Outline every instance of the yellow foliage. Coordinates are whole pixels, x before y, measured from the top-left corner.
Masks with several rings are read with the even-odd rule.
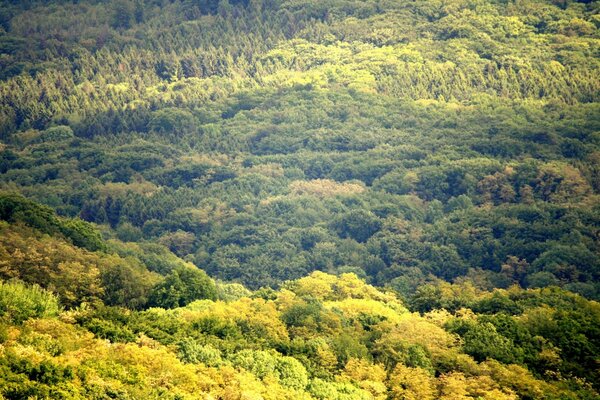
[[[408,367],[402,364],[398,364],[391,374],[389,379],[390,393],[390,399],[395,400],[432,400],[436,398],[436,389],[435,380],[426,370],[419,368],[414,368]]]
[[[329,179],[316,179],[309,181],[295,181],[289,184],[290,194],[297,196],[306,195],[310,195],[322,198],[341,196],[348,196],[363,193],[366,189],[363,183],[356,183],[344,182],[340,183]]]
[[[354,382],[361,388],[372,394],[374,399],[381,400],[386,399],[387,388],[385,384],[386,372],[383,366],[378,364],[374,364],[362,359],[351,358],[347,363],[341,375],[341,378]]]
[[[299,296],[312,296],[321,300],[334,298],[333,287],[336,277],[319,271],[315,271],[309,276],[297,280],[287,285],[293,292]]]
[[[164,347],[153,349],[146,347],[141,347],[136,344],[119,344],[110,345],[110,351],[106,360],[104,360],[106,366],[115,365],[119,366],[120,371],[116,371],[120,376],[120,380],[136,384],[138,386],[152,388],[163,388],[175,393],[179,391],[190,394],[199,391],[208,391],[212,384],[212,380],[200,371],[199,367],[189,364],[182,364],[175,356]],[[110,377],[114,373],[106,369],[104,373]]]
[[[328,343],[323,339],[315,339],[318,343],[316,350],[316,363],[320,368],[333,373],[337,366],[337,356],[333,351]]]
[[[439,379],[440,393],[439,400],[470,400],[470,397],[468,396],[467,383],[467,379],[464,374],[457,372],[453,372],[442,376]]]
[[[460,281],[459,279],[458,283],[454,283],[454,284],[443,281],[438,282],[438,286],[441,292],[441,297],[445,299],[463,299],[466,304],[476,299],[479,293],[470,280],[466,280]]]
[[[372,286],[367,284],[353,273],[345,273],[340,276],[331,275],[320,271],[315,271],[308,276],[286,284],[286,288],[290,290],[299,296],[304,296],[309,295],[324,301],[332,301],[346,299],[369,299],[392,304],[398,307],[402,307],[398,299],[392,294],[384,293]],[[402,311],[402,308],[397,311]]]
[[[383,366],[379,364],[372,364],[366,360],[362,359],[352,358],[347,362],[342,374],[342,376],[348,379],[356,381],[364,381],[368,380],[378,382],[384,382],[386,377],[386,372]]]
[[[206,317],[218,318],[224,321],[229,321],[233,323],[244,321],[246,326],[254,330],[255,338],[280,342],[289,340],[288,334],[285,326],[280,319],[276,303],[258,298],[257,299],[244,298],[228,303],[220,301],[214,302],[207,300],[202,300],[194,302],[185,307],[174,311],[180,317],[190,322]]]
[[[27,282],[40,284],[59,294],[62,302],[67,305],[73,305],[81,301],[89,301],[102,295],[103,291],[100,280],[100,270],[108,265],[109,256],[100,255],[75,247],[63,240],[53,237],[43,236],[28,227],[12,226],[2,230],[0,237],[0,278],[8,279],[17,278]]]
[[[244,170],[244,173],[253,174],[257,174],[273,178],[282,178],[284,175],[284,169],[281,164],[273,163],[268,163],[264,164],[258,164]]]
[[[467,377],[467,390],[470,396],[478,399],[491,400],[517,400],[518,398],[516,394],[512,390],[505,388],[500,389],[498,383],[488,376]]]
[[[560,203],[568,201],[578,200],[592,192],[591,187],[582,174],[580,170],[566,163],[557,161],[544,164],[540,169],[537,178],[537,189],[545,200]]]
[[[445,323],[449,321],[454,316],[445,309],[435,309],[423,315],[423,318],[439,327],[443,327]]]
[[[440,327],[427,321],[417,314],[407,314],[403,315],[402,321],[398,323],[392,332],[392,336],[395,336],[410,343],[419,344],[430,351],[433,354],[437,354],[442,353],[458,345],[457,337],[451,334]]]
[[[107,90],[116,92],[117,93],[125,93],[129,91],[130,87],[129,83],[125,82],[121,82],[117,84],[110,84],[110,83],[106,85]]]
[[[459,347],[456,347],[436,355],[436,359],[439,364],[444,366],[448,369],[463,373],[467,375],[477,375],[480,371],[480,365],[469,355],[461,353]]]
[[[59,263],[52,277],[53,282],[48,288],[60,294],[63,302],[67,304],[76,304],[82,300],[90,300],[90,297],[96,296],[100,296],[103,292],[100,282],[100,271],[92,266],[83,264],[79,262],[66,261]]]
[[[124,196],[128,193],[134,193],[149,196],[157,191],[158,187],[153,183],[146,181],[139,182],[132,183],[112,182],[108,182],[104,184],[95,186],[95,190],[103,197],[110,196],[119,197]]]
[[[288,308],[296,302],[298,296],[292,291],[285,288],[282,288],[278,293],[275,303],[279,310],[286,309]]]
[[[502,388],[509,388],[515,391],[518,396],[530,398],[542,398],[546,395],[557,391],[552,386],[545,382],[537,379],[525,368],[521,366],[512,364],[510,365],[504,365],[492,359],[481,364],[481,375],[487,375]]]
[[[92,345],[94,340],[94,335],[86,330],[78,329],[74,326],[56,319],[37,319],[27,321],[25,324],[26,329],[20,339],[23,343],[24,340],[37,345],[40,350],[40,346],[47,345],[52,347],[44,350],[62,354],[75,351]]]
[[[399,323],[401,320],[400,314],[407,311],[398,303],[383,303],[375,300],[365,299],[346,299],[339,301],[327,302],[323,303],[325,307],[331,310],[339,310],[347,318],[355,318],[364,315],[383,317],[381,319],[394,323]]]
[[[485,376],[481,376],[469,377],[459,372],[454,372],[440,376],[439,381],[440,399],[455,400],[465,400],[474,398],[478,399],[493,400],[517,400],[519,397],[510,388],[510,386],[497,381],[495,377]],[[529,381],[530,373],[526,371],[525,375],[520,377],[516,375],[511,378],[517,380],[521,379],[528,384],[535,382]],[[527,392],[527,396],[533,398],[539,398],[543,397],[542,392]]]

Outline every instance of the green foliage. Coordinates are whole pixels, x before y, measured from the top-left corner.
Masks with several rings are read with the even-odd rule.
[[[214,281],[208,277],[205,272],[194,267],[187,266],[173,270],[163,281],[153,288],[149,296],[148,306],[169,308],[180,307],[199,299],[209,299],[213,300],[217,298],[217,290]]]
[[[0,218],[5,221],[12,222],[16,222],[20,221],[28,225],[47,233],[52,233],[57,231],[58,221],[52,210],[48,207],[43,206],[30,201],[21,196],[14,194],[3,194],[0,198]]]
[[[488,322],[472,324],[467,323],[449,327],[449,330],[460,334],[464,341],[463,348],[466,353],[472,356],[478,361],[483,361],[488,358],[492,358],[508,364],[513,363],[517,361],[513,352],[514,346],[508,339],[498,333],[494,325]]]
[[[204,346],[191,339],[186,339],[178,344],[178,356],[183,362],[190,363],[202,363],[210,367],[219,367],[223,362],[220,350],[209,345]]]
[[[277,373],[280,382],[282,386],[297,390],[304,390],[308,383],[308,375],[304,366],[296,359],[292,357],[280,357],[277,361],[275,369]]]
[[[188,111],[175,108],[171,109],[162,109],[154,112],[149,122],[149,130],[156,132],[163,134],[182,135],[189,132],[194,128],[195,124],[193,115]]]
[[[84,0],[76,1],[2,1],[0,9],[0,269],[4,309],[0,329],[0,397],[23,398],[417,399],[597,398],[598,304],[585,299],[600,299],[600,194],[599,22],[597,1],[461,0],[434,1],[272,0],[248,1]],[[408,313],[396,296],[400,295],[414,314]],[[58,303],[66,309],[57,320]]]
[[[28,200],[21,196],[13,194],[0,194],[0,219],[11,222],[21,222],[27,225],[49,234],[61,234],[71,240],[74,245],[85,248],[92,251],[101,250],[105,248],[99,233],[90,223],[77,219],[68,219],[57,217],[50,208]]]
[[[0,282],[0,315],[5,321],[9,321],[15,324],[20,324],[30,318],[39,318],[54,317],[58,315],[59,307],[57,299],[52,293],[37,286],[28,286],[19,282]]]
[[[106,268],[102,274],[102,281],[104,292],[103,300],[105,304],[112,306],[124,306],[134,309],[138,309],[144,307],[148,301],[152,289],[155,284],[156,278],[148,273],[143,267],[126,263],[117,263]]]
[[[74,135],[73,131],[70,126],[62,125],[50,127],[41,133],[39,140],[43,142],[61,141],[66,140],[73,139]]]
[[[62,233],[72,241],[74,245],[93,251],[106,249],[100,234],[90,223],[77,219],[68,219],[62,221],[60,228],[61,233]]]
[[[4,397],[30,395],[61,398],[58,393],[67,393],[74,398],[84,398],[91,393],[118,393],[120,397],[142,394],[146,398],[174,398],[179,395],[220,397],[253,393],[268,399],[309,396],[326,399],[382,398],[387,394],[425,398],[470,393],[500,398],[508,393],[522,397],[579,398],[597,398],[593,368],[598,350],[598,304],[560,289],[527,290],[514,287],[508,291],[476,292],[470,300],[473,305],[504,295],[522,310],[516,315],[490,310],[478,315],[464,308],[454,315],[438,309],[422,316],[405,311],[393,294],[384,293],[349,274],[339,277],[322,273],[314,273],[310,276],[286,284],[289,288],[271,292],[270,299],[243,297],[229,302],[201,300],[171,311],[157,307],[142,312],[120,307],[84,306],[57,315],[57,299],[39,289],[5,283],[0,289],[11,285],[9,293],[30,298],[33,292],[51,297],[55,308],[17,319],[14,314],[8,313],[1,326],[3,351],[0,357],[0,392]],[[445,301],[461,292],[444,283],[439,287]],[[312,303],[312,318],[318,327],[299,325],[302,321],[310,323],[306,312],[299,311]],[[308,302],[298,296],[308,291],[319,295]],[[541,378],[548,375],[562,376],[558,379]],[[299,314],[298,325],[289,324]],[[462,283],[462,291],[469,287]]]
[[[277,378],[282,386],[295,390],[302,390],[308,385],[308,376],[306,370],[299,361],[291,357],[284,357],[263,351],[256,351],[244,350],[235,354],[231,360],[233,364],[237,367],[243,368],[259,378],[264,379],[270,376]]]
[[[38,397],[43,398],[58,397],[67,398],[70,387],[69,382],[73,380],[74,376],[72,367],[67,366],[62,366],[50,361],[43,361],[39,363],[33,362],[25,358],[21,358],[20,355],[10,352],[5,359],[4,365],[2,365],[3,375],[7,378],[2,388],[4,393],[7,398],[15,398]],[[58,385],[63,386],[61,390]]]
[[[365,242],[381,228],[381,222],[374,214],[361,210],[354,210],[346,214],[340,215],[333,223],[333,229],[343,238],[350,237],[359,242]]]
[[[247,289],[243,285],[236,283],[232,283],[216,282],[217,298],[220,300],[228,302],[238,300],[244,297],[250,297],[253,293]]]

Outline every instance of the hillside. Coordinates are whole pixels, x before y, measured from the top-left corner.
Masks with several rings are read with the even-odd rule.
[[[264,289],[251,293],[240,284],[214,282],[198,269],[176,258],[156,255],[153,250],[113,241],[94,252],[72,244],[74,235],[51,235],[31,226],[38,218],[44,208],[27,202],[30,208],[0,225],[2,257],[0,273],[13,279],[0,284],[0,373],[0,392],[5,399],[107,399],[350,399],[595,399],[597,355],[600,350],[600,304],[558,288],[478,290],[470,281],[437,286],[446,309],[410,313],[395,294],[368,285],[351,272],[336,276],[317,271],[302,279],[285,282],[280,290]],[[164,279],[148,271],[149,260],[173,267]],[[431,287],[421,286],[414,307],[430,306]],[[137,311],[144,304],[158,306]]]
[[[564,0],[218,0],[0,1],[0,377],[0,398],[405,399],[590,399],[598,397],[600,360],[600,94],[600,2]]]

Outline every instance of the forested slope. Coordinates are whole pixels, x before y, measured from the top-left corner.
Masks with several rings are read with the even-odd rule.
[[[323,399],[596,398],[598,389],[600,269],[600,23],[599,2],[563,0],[223,0],[5,1],[0,1],[0,221],[0,314],[1,395],[10,398],[195,398],[312,398]]]
[[[58,399],[350,399],[592,399],[597,397],[597,355],[600,350],[600,305],[559,288],[478,290],[470,281],[440,284],[435,299],[447,308],[412,314],[395,294],[372,287],[350,272],[337,276],[318,271],[304,278],[284,283],[278,291],[266,288],[252,293],[240,285],[213,281],[195,267],[165,254],[158,255],[155,248],[141,248],[112,240],[94,253],[73,244],[73,237],[92,239],[96,236],[84,222],[72,233],[48,235],[48,210],[27,202],[28,210],[13,215],[0,225],[2,257],[0,273],[13,279],[0,283],[0,394],[7,399],[39,398]],[[410,307],[416,308],[440,306],[427,298],[433,288],[422,286]],[[171,266],[171,272],[163,278],[145,268],[154,265]],[[67,226],[77,221],[62,220]]]

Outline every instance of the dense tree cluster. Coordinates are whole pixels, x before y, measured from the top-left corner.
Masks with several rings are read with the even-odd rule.
[[[600,33],[599,2],[577,0],[136,0],[22,1],[0,0],[0,397],[8,398],[429,399],[591,399],[598,396],[598,302],[600,298]]]
[[[597,283],[599,159],[598,61],[593,50],[598,44],[596,3],[524,1],[512,3],[463,0],[447,2],[262,2],[145,2],[5,4],[2,35],[4,79],[0,82],[3,142],[0,158],[1,184],[56,208],[60,214],[110,226],[120,239],[131,242],[155,241],[221,279],[235,280],[254,288],[300,277],[313,270],[353,270],[380,285],[418,272],[420,285],[431,275],[449,280],[475,269],[484,269],[495,286],[505,287],[516,280],[523,286],[558,284],[594,299],[600,296]],[[527,263],[519,276],[507,277],[501,268],[513,256]]]
[[[68,298],[58,290],[58,297],[45,289],[16,282],[0,284],[0,340],[2,344],[0,394],[9,399],[30,397],[69,399],[119,397],[170,398],[343,399],[519,399],[590,399],[596,397],[595,365],[599,347],[600,308],[597,303],[558,288],[525,290],[514,286],[507,290],[483,291],[475,288],[471,280],[453,285],[446,283],[418,290],[422,299],[426,290],[437,290],[443,306],[456,309],[454,313],[439,309],[422,314],[409,312],[395,295],[372,287],[350,272],[337,276],[316,272],[304,278],[286,282],[279,291],[265,289],[252,293],[234,285],[216,284],[229,295],[218,300],[199,300],[168,310],[157,308],[135,311],[126,308],[84,304],[64,311],[58,304],[69,305]],[[178,288],[181,282],[199,288],[215,282],[187,278],[174,285],[174,278],[167,277],[156,292],[162,301],[165,287]],[[206,290],[200,297],[217,297]],[[63,278],[78,272],[70,269]]]

